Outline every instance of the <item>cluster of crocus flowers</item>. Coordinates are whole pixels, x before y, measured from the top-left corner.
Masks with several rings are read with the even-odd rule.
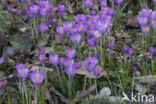
[[[4,61],[4,57],[1,57],[0,60],[0,66]]]
[[[64,59],[65,71],[67,74],[67,75],[72,76],[74,76],[76,74],[77,70],[78,69],[82,66],[81,65],[80,61],[76,61],[76,63],[73,58],[76,56],[76,50],[73,50],[69,48],[68,47],[65,51],[65,54],[67,58]]]
[[[44,73],[42,72],[40,72],[37,70],[34,71],[34,70],[30,73],[29,74],[29,69],[27,68],[25,64],[19,63],[18,64],[17,62],[16,67],[18,74],[19,77],[24,79],[28,77],[29,75],[31,80],[35,85],[38,85],[42,83],[45,77]]]
[[[139,12],[139,16],[137,18],[138,22],[141,26],[141,29],[144,34],[148,34],[150,31],[150,25],[154,28],[156,28],[156,11],[152,11],[152,9],[148,8],[144,8]]]
[[[155,53],[156,55],[156,48],[152,47],[151,48],[150,46],[149,51],[152,57]]]
[[[128,56],[132,56],[134,54],[134,50],[126,45],[123,47],[123,51],[124,53],[130,55]]]
[[[88,72],[90,72],[94,71],[94,74],[96,77],[100,75],[101,73],[99,68],[97,68],[98,62],[98,58],[99,57],[95,56],[90,57],[92,56],[88,57],[88,61],[86,65],[86,68]]]

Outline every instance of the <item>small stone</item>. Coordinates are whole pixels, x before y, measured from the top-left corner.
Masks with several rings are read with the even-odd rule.
[[[100,91],[100,96],[101,98],[105,96],[110,96],[111,95],[111,91],[110,88],[106,87],[104,88]]]
[[[146,87],[138,83],[138,84],[135,85],[135,90],[139,92],[141,94],[145,94],[147,91]]]
[[[13,57],[15,53],[14,52],[14,48],[9,46],[7,46],[3,48],[3,56],[9,57]]]

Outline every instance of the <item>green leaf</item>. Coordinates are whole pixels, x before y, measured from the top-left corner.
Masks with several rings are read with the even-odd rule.
[[[7,13],[7,11],[0,11],[0,29],[3,29],[1,30],[5,29],[9,29],[13,24],[14,19],[13,18],[11,14]]]
[[[25,51],[30,51],[32,47],[33,43],[30,39],[29,37],[23,36],[10,36],[8,39],[8,40],[11,44],[13,46],[18,49],[27,50]]]

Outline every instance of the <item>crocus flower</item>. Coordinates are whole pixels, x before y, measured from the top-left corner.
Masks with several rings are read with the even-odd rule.
[[[148,18],[143,16],[139,16],[138,15],[137,20],[140,25],[146,25],[148,22]]]
[[[0,60],[0,66],[4,61],[4,57],[1,57]]]
[[[125,0],[116,0],[117,3],[120,4]]]
[[[150,16],[151,19],[156,19],[156,11],[152,11],[151,15]]]
[[[153,19],[153,21],[152,19],[150,23],[153,28],[156,28],[156,19]]]
[[[110,40],[107,45],[107,47],[112,48],[116,47],[115,46],[115,41],[114,40]]]
[[[67,67],[65,67],[65,72],[70,76],[74,76],[75,75],[77,71],[74,65],[73,66]]]
[[[48,15],[48,10],[46,8],[42,7],[40,9],[40,14],[43,18],[44,17]]]
[[[63,4],[59,3],[58,6],[58,11],[61,12],[65,12],[66,10],[66,8]]]
[[[90,62],[94,64],[94,65],[98,65],[98,58],[95,56],[91,56],[93,57],[88,57],[88,62]]]
[[[93,36],[97,38],[101,37],[101,33],[97,30],[95,31],[94,31],[93,35],[95,35]]]
[[[145,35],[149,33],[150,29],[150,27],[146,26],[142,26],[141,29],[142,31]]]
[[[139,69],[135,66],[133,66],[133,73],[137,73],[135,72]]]
[[[76,61],[74,64],[75,68],[78,69],[82,66],[80,65],[82,65],[80,61]]]
[[[46,32],[48,29],[48,27],[46,23],[45,24],[41,24],[39,28],[42,33]]]
[[[57,33],[61,36],[65,36],[63,35],[67,32],[66,31],[63,26],[59,26],[61,27],[57,26],[56,29]]]
[[[123,52],[126,53],[128,53],[129,49],[129,48],[126,44],[123,48]]]
[[[42,64],[45,60],[46,56],[45,55],[45,51],[40,51],[38,57],[39,60]]]
[[[53,4],[52,3],[48,1],[45,5],[44,7],[48,10],[46,11],[50,11],[53,7]]]
[[[28,68],[24,67],[22,69],[18,70],[17,70],[19,77],[24,78],[26,78],[28,75]]]
[[[34,15],[38,14],[40,9],[38,5],[33,4],[33,5],[30,6],[30,10]]]
[[[73,24],[71,23],[73,22],[69,22],[67,21],[63,23],[63,27],[68,31],[70,30]]]
[[[26,65],[21,63],[17,63],[16,66],[17,71],[18,70],[22,70],[22,69],[26,68]]]
[[[70,30],[68,32],[72,35],[76,34],[77,33],[77,29],[75,25],[73,26],[72,26]]]
[[[86,69],[90,72],[94,70],[95,68],[95,66],[92,62],[88,62],[86,65]]]
[[[95,77],[96,77],[100,76],[101,72],[100,69],[96,68],[94,71],[94,73]]]
[[[156,3],[156,0],[153,0],[154,3]]]
[[[50,54],[49,56],[49,60],[51,64],[56,65],[59,63],[59,55],[57,54]]]
[[[12,8],[10,7],[8,7],[8,13],[12,13]]]
[[[34,11],[29,9],[27,10],[26,11],[26,15],[27,15],[29,19],[31,19],[35,16],[33,12]]]
[[[87,43],[89,47],[93,47],[97,45],[97,39],[95,38],[89,38],[91,39],[87,39]]]
[[[154,48],[152,46],[151,48],[150,46],[149,51],[151,55],[152,57],[155,52]]]
[[[87,28],[86,25],[85,25],[81,23],[77,25],[77,28],[78,32],[82,33],[82,32],[86,31]]]
[[[93,17],[94,16],[96,15],[96,11],[95,10],[91,10],[90,13]]]
[[[37,69],[36,71],[32,71],[30,75],[30,78],[32,82],[36,85],[40,85],[43,81],[45,77],[45,76],[44,72],[39,72]]]
[[[152,12],[152,10],[153,9],[147,8],[141,10],[141,15],[148,17],[150,17]]]
[[[83,4],[88,8],[91,8],[89,7],[93,6],[93,0],[83,0]]]
[[[81,41],[81,35],[77,34],[73,34],[75,35],[71,35],[70,38],[70,42],[73,43],[78,43],[78,45]]]
[[[22,14],[21,10],[17,10],[17,16],[20,16],[18,17],[22,16]]]
[[[134,52],[135,51],[131,48],[129,48],[128,53],[131,57],[132,56]]]
[[[107,21],[102,20],[98,20],[97,23],[97,28],[100,32],[104,33],[107,32],[108,28],[109,28],[109,24],[107,23],[105,22]]]
[[[102,7],[108,6],[107,5],[107,0],[101,0],[100,5]]]
[[[69,48],[68,47],[65,51],[66,56],[69,60],[70,59],[74,58],[76,54],[76,50],[73,50]]]
[[[62,66],[64,65],[64,58],[60,57],[62,58],[59,58],[59,65]]]
[[[28,4],[28,0],[24,0],[24,3],[27,4]]]
[[[96,58],[98,59],[100,57],[100,53],[96,53]]]
[[[69,59],[65,58],[64,61],[64,65],[67,67],[73,66],[74,64],[74,60],[73,59]]]

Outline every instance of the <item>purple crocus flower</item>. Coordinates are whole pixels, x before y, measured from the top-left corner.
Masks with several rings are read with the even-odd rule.
[[[8,13],[12,13],[12,7],[8,7]]]
[[[47,3],[43,6],[48,10],[46,11],[50,11],[53,7],[53,4],[51,2],[47,1]]]
[[[66,8],[63,4],[59,3],[58,6],[58,12],[65,12],[66,10]]]
[[[82,65],[80,61],[76,61],[74,64],[75,68],[78,69],[82,66],[80,65]]]
[[[153,28],[156,28],[156,19],[153,19],[153,21],[152,19],[150,23]]]
[[[99,59],[100,55],[100,53],[96,53],[96,58]]]
[[[55,12],[52,12],[48,15],[50,15],[50,19],[54,19],[55,17]]]
[[[25,4],[28,4],[28,0],[23,0]]]
[[[94,73],[95,77],[96,77],[100,76],[101,72],[100,69],[96,68],[94,71]]]
[[[79,33],[81,33],[85,31],[86,31],[87,28],[86,25],[85,25],[81,23],[77,25],[77,29]]]
[[[101,0],[100,5],[102,7],[108,6],[107,5],[107,0]]]
[[[95,68],[95,64],[91,62],[88,62],[86,65],[86,69],[90,72],[94,70]]]
[[[0,60],[0,66],[4,61],[4,57],[1,57]]]
[[[116,0],[117,3],[120,4],[125,0]]]
[[[45,77],[45,76],[44,72],[39,72],[37,69],[36,71],[32,71],[30,75],[30,78],[32,82],[36,85],[40,85],[43,81]]]
[[[89,47],[93,47],[97,45],[97,39],[95,38],[89,38],[88,40],[87,38],[87,43]]]
[[[62,58],[59,58],[59,64],[60,66],[64,66],[64,58],[60,57]]]
[[[112,48],[116,47],[115,46],[115,41],[114,40],[110,40],[107,45],[107,47]]]
[[[128,53],[129,49],[129,48],[126,44],[123,48],[123,52],[126,53]]]
[[[34,5],[31,5],[29,9],[30,9],[30,10],[34,15],[38,14],[40,9],[38,5],[32,4]]]
[[[83,4],[88,8],[91,8],[89,7],[93,6],[93,0],[83,0]]]
[[[154,48],[152,46],[151,48],[150,46],[149,51],[151,55],[152,57],[155,52]]]
[[[40,51],[38,57],[39,60],[42,64],[45,60],[46,56],[45,55],[45,51]]]
[[[67,32],[66,31],[63,26],[59,26],[61,27],[57,26],[56,29],[57,33],[61,36],[65,36],[63,35]]]
[[[107,32],[108,28],[109,28],[109,24],[107,23],[105,22],[107,21],[102,20],[98,20],[97,23],[97,28],[100,32],[104,33]]]
[[[64,65],[67,67],[73,66],[74,64],[74,60],[73,59],[69,59],[65,58],[64,61]]]
[[[135,72],[139,69],[135,66],[133,66],[133,73],[137,73]]]
[[[70,59],[74,58],[76,54],[76,50],[73,50],[69,48],[68,47],[65,51],[66,56],[69,60]]]
[[[51,64],[56,65],[59,63],[59,55],[57,54],[50,54],[49,56],[49,60]]]
[[[77,71],[74,65],[73,66],[67,67],[65,67],[65,72],[68,74],[66,75],[73,76],[75,75]]]
[[[17,10],[17,16],[20,16],[18,17],[22,16],[22,11],[21,10]]]
[[[146,25],[148,22],[148,18],[143,16],[139,16],[138,15],[137,20],[140,25]]]
[[[94,63],[94,65],[98,65],[98,58],[95,56],[91,56],[93,57],[88,57],[88,62]]]
[[[18,70],[22,70],[22,69],[26,68],[26,65],[21,63],[17,63],[16,66],[17,71]]]
[[[141,15],[148,17],[150,17],[152,12],[152,10],[153,9],[147,8],[141,10]]]
[[[151,16],[150,14],[150,19],[156,19],[156,11],[152,11]]]
[[[48,15],[48,11],[45,7],[41,7],[39,12],[42,17],[44,17]]]
[[[142,31],[145,35],[149,33],[150,29],[150,27],[146,26],[142,26],[141,29]]]
[[[73,34],[75,35],[71,35],[70,38],[70,42],[73,43],[78,43],[78,45],[81,41],[81,35],[77,34]]]
[[[154,3],[156,3],[156,0],[153,0]]]
[[[96,11],[95,10],[91,10],[90,13],[93,17],[94,16],[96,15]]]
[[[17,70],[19,77],[24,78],[26,78],[28,75],[28,68],[24,67],[22,69],[18,70]]]
[[[70,30],[73,25],[72,22],[69,22],[67,21],[63,23],[63,27],[68,31]]]
[[[31,19],[35,16],[33,12],[34,11],[29,9],[27,10],[26,11],[26,15],[27,15],[29,19]]]
[[[48,26],[45,22],[45,24],[41,24],[39,28],[42,33],[46,32],[48,30]]]
[[[134,50],[131,48],[129,48],[128,53],[131,57],[134,53]]]
[[[95,30],[93,34],[95,38],[97,38],[101,37],[102,34],[97,30],[96,31]]]

